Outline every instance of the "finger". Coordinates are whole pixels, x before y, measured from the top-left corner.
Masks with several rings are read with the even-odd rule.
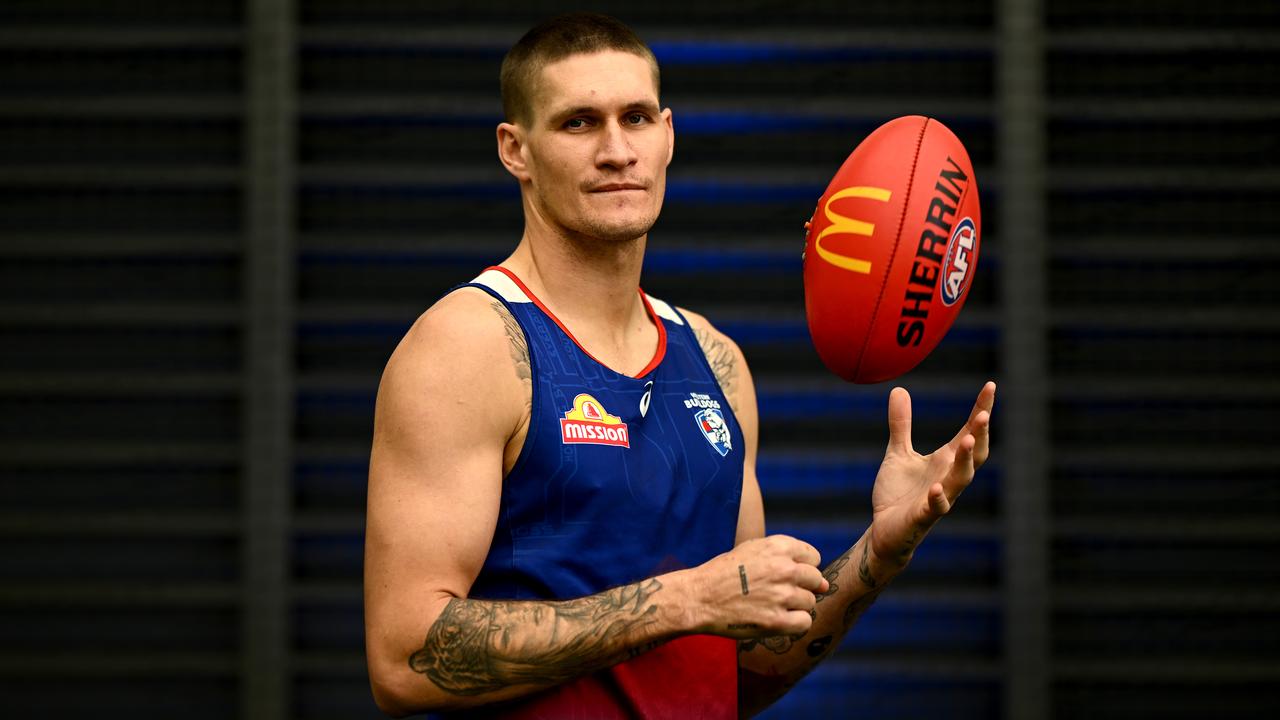
[[[829,588],[829,584],[821,572],[815,566],[801,565],[797,567],[797,570],[795,582],[798,587],[814,593],[825,593]]]
[[[911,402],[909,394],[905,388],[895,386],[890,393],[888,407],[888,421],[890,433],[889,444],[890,449],[896,448],[900,451],[909,453],[913,451],[911,436]]]
[[[954,500],[965,487],[971,482],[976,470],[974,454],[976,443],[974,436],[966,435],[961,441],[949,474],[953,491],[950,499]]]
[[[793,560],[816,568],[821,563],[821,557],[819,551],[813,546],[807,542],[786,536],[779,536],[789,541],[786,548],[789,556]]]
[[[996,386],[994,382],[988,381],[980,391],[966,421],[953,438],[950,444],[954,447],[965,434],[976,434],[979,416],[985,412],[989,421],[994,405]]]
[[[806,632],[810,629],[813,619],[808,610],[788,610],[786,616],[784,626],[780,631],[785,634],[798,634]]]
[[[816,597],[815,593],[798,588],[788,596],[786,606],[788,610],[799,610],[808,611],[813,610],[816,606]]]
[[[975,470],[981,467],[989,456],[990,440],[990,413],[984,410],[978,414],[975,420],[977,426],[972,433],[976,441],[973,454]]]
[[[941,483],[936,483],[930,487],[928,495],[928,501],[930,512],[935,518],[947,514],[951,508],[951,504]]]

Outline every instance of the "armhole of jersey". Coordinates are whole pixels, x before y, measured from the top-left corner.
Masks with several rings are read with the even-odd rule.
[[[678,318],[677,322],[685,327],[688,340],[692,345],[705,368],[725,399],[728,411],[733,417],[734,422],[741,433],[741,425],[725,391],[706,357],[705,352],[697,338],[692,325],[675,306],[663,303]]]
[[[537,378],[538,361],[530,337],[530,333],[513,310],[508,300],[496,289],[480,283],[473,281],[452,287],[446,294],[447,295],[463,288],[477,288],[499,301],[515,321],[524,337],[530,361],[531,389],[529,426],[523,444],[510,472],[503,476],[503,481],[519,472],[526,463],[537,434],[538,423],[536,421],[539,398]]]
[[[737,493],[737,501],[733,504],[734,518],[734,537],[736,541],[738,524],[740,520],[743,490],[746,480],[745,464],[746,456],[746,440],[744,431],[733,407],[719,380],[706,357],[701,345],[698,341],[691,324],[675,306],[663,303],[675,315],[679,318],[677,322],[685,328],[687,340],[692,346],[726,401],[724,409],[732,419],[734,425],[737,429],[743,444],[743,459],[742,470]],[[759,449],[757,444],[757,466],[759,461]]]

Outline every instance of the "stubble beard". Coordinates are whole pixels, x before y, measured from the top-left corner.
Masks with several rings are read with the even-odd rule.
[[[636,241],[647,234],[656,222],[661,208],[660,202],[658,205],[639,209],[621,218],[610,218],[607,214],[584,211],[577,217],[561,224],[574,241],[580,244],[601,249],[623,245]]]
[[[583,227],[572,229],[585,239],[594,240],[602,244],[615,245],[633,241],[647,234],[655,223],[657,215],[655,212],[651,217],[640,217],[617,223],[607,223],[591,218],[584,218]]]

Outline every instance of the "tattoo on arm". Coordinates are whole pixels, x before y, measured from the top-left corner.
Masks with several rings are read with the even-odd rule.
[[[814,658],[821,656],[828,648],[833,638],[830,634],[814,640],[806,647],[806,652],[809,657]]]
[[[859,580],[869,589],[875,589],[877,586],[877,582],[870,570],[869,557],[870,540],[869,538],[864,541],[861,556],[858,567]]]
[[[852,602],[845,610],[844,619],[846,632],[861,614],[870,606],[883,588],[878,586],[869,569],[869,539],[864,541],[861,557],[858,566],[859,579],[871,592]],[[781,655],[790,652],[797,642],[803,639],[807,633],[803,632],[795,635],[781,635],[755,639],[739,640],[739,652],[748,652],[759,646]],[[851,548],[827,566],[823,573],[830,586],[828,592],[816,594],[816,600],[819,604],[839,590],[838,576],[848,563],[854,548]],[[831,643],[832,637],[829,636],[812,641],[806,649],[810,657],[817,657],[823,653]],[[811,617],[816,621],[817,610],[810,610]]]
[[[880,594],[884,589],[884,585],[861,596],[853,601],[846,607],[843,618],[844,628],[846,632],[851,628],[865,611],[873,604]]]
[[[635,645],[636,635],[655,622],[658,606],[653,597],[663,586],[655,578],[572,601],[493,601],[452,598],[429,630],[424,646],[409,657],[409,668],[427,677],[443,690],[454,695],[478,695],[513,685],[559,683],[633,657],[655,647],[662,640],[651,640]]]
[[[737,408],[735,389],[736,389],[736,357],[730,345],[722,340],[713,336],[709,329],[694,329],[695,336],[725,396],[729,399],[731,408],[736,412]]]
[[[864,539],[862,551],[858,566],[859,579],[870,591],[854,600],[846,607],[843,618],[844,627],[846,632],[850,629],[865,610],[871,606],[886,586],[878,584],[870,569],[869,561],[870,537]]]
[[[759,646],[779,655],[789,652],[797,641],[804,637],[806,633],[802,632],[794,635],[779,635],[739,640],[738,653],[748,652]]]
[[[754,659],[746,666],[740,658],[739,675],[739,708],[749,715],[766,707],[783,695],[837,648],[842,638],[888,586],[876,580],[870,568],[870,536],[864,536],[860,553],[856,545],[827,566],[823,573],[830,585],[828,592],[815,595],[818,604],[836,593],[842,583],[838,583],[840,574],[858,554],[855,565],[858,580],[866,589],[865,593],[848,601],[840,613],[843,623],[842,628],[833,627],[835,617],[826,618],[820,630],[829,632],[802,645],[804,653],[799,653],[797,646],[807,633],[740,640],[739,653],[749,652],[760,646],[779,655],[793,654],[778,660]],[[759,671],[762,666],[770,668],[764,672]],[[816,610],[810,613],[816,617]]]
[[[739,569],[742,593],[744,596],[749,594],[748,581],[744,565],[739,565],[738,571]]]
[[[901,549],[898,556],[898,561],[904,565],[909,561],[916,547],[920,541],[922,533],[919,527],[913,529],[912,536]]]
[[[522,329],[510,312],[502,303],[495,300],[491,304],[492,309],[496,312],[503,321],[505,330],[510,342],[510,353],[517,377],[531,390],[532,385],[531,364],[527,341]],[[528,401],[531,405],[531,393]]]
[[[829,588],[827,592],[816,594],[817,603],[821,603],[825,598],[834,594],[838,591],[839,587],[837,580],[840,572],[848,562],[851,549],[843,554],[829,565],[823,572],[824,578],[829,582]]]

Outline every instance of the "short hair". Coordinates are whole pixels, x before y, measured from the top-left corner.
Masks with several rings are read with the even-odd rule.
[[[655,91],[661,86],[657,61],[652,51],[628,26],[611,16],[595,13],[569,13],[550,18],[528,31],[506,54],[500,70],[500,81],[503,110],[507,121],[514,123],[531,121],[533,112],[532,101],[533,88],[542,67],[575,54],[587,54],[611,50],[627,52],[648,60],[652,69]]]

